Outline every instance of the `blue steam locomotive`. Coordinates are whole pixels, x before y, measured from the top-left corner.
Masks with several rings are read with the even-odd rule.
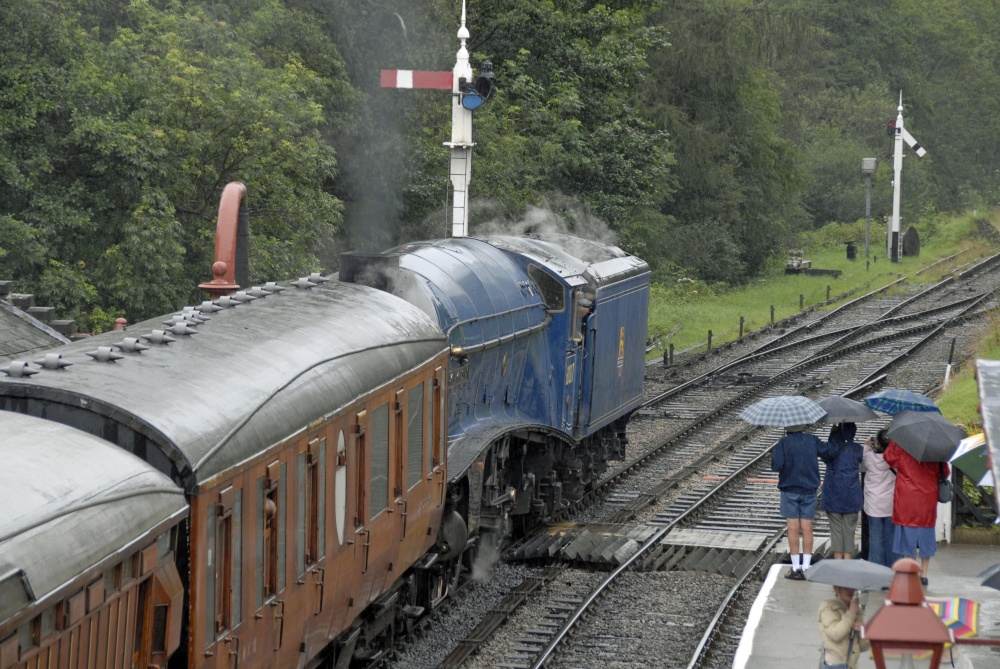
[[[641,401],[650,276],[647,264],[613,246],[556,233],[452,239],[408,244],[382,254],[345,254],[342,258],[340,280],[361,283],[398,295],[436,319],[450,344],[448,437],[449,479],[456,506],[468,520],[470,535],[480,537],[480,546],[503,544],[517,529],[535,525],[569,502],[578,499],[602,475],[608,461],[624,455],[626,420]]]

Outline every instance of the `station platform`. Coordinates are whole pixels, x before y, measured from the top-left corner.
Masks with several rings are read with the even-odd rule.
[[[821,640],[817,619],[818,610],[822,601],[835,596],[831,586],[804,581],[789,580],[783,577],[789,565],[776,563],[769,571],[752,609],[740,641],[733,665],[734,669],[797,669],[819,667]],[[978,638],[1000,639],[1000,591],[981,585],[977,575],[1000,560],[1000,547],[957,544],[939,544],[937,554],[931,561],[925,595],[929,598],[964,597],[978,602]],[[1000,648],[960,645],[953,648],[954,668],[959,669],[983,669],[1000,667]],[[868,594],[864,617],[867,621],[883,605],[885,592],[873,592]],[[860,658],[857,669],[871,669],[876,666],[868,650]],[[942,669],[952,666],[947,648],[941,664]]]

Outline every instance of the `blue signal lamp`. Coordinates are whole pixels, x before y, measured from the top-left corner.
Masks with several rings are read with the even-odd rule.
[[[485,101],[483,97],[477,93],[473,92],[462,94],[461,102],[462,106],[469,111],[473,111],[480,107]]]
[[[492,63],[487,60],[482,62],[480,73],[470,86],[463,80],[460,81],[460,86],[463,91],[461,103],[464,108],[470,111],[475,110],[491,97],[495,89],[495,76],[492,70]]]

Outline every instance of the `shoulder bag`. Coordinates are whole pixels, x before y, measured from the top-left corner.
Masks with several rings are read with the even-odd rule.
[[[954,497],[953,485],[950,477],[946,477],[944,474],[943,464],[939,464],[938,493],[938,499],[939,503],[948,503],[952,501]]]

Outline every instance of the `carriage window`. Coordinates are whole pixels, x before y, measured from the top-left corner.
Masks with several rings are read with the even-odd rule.
[[[286,553],[287,509],[286,510],[287,490],[286,480],[287,476],[287,463],[281,463],[278,479],[277,510],[277,565],[276,592],[281,592],[285,587]]]
[[[260,578],[256,603],[258,609],[266,601],[278,593],[278,566],[279,544],[278,531],[280,515],[279,510],[279,479],[258,478],[258,501],[257,524],[258,547],[257,564]],[[268,468],[268,472],[277,475],[279,470],[277,462]]]
[[[219,493],[219,503],[208,506],[206,531],[207,545],[206,564],[207,586],[205,595],[206,603],[206,644],[211,645],[218,636],[230,629],[241,621],[240,609],[242,604],[240,583],[242,558],[241,554],[240,527],[242,508],[242,491],[227,487]]]
[[[355,486],[356,497],[355,502],[355,526],[363,526],[367,517],[365,511],[365,503],[367,484],[367,477],[366,472],[368,467],[367,458],[368,438],[366,421],[367,411],[357,413],[356,439],[357,472]]]
[[[565,306],[565,290],[562,284],[554,277],[539,267],[534,265],[529,265],[527,271],[529,277],[537,288],[544,304],[549,312],[560,312],[564,310]]]
[[[394,463],[393,493],[395,498],[401,496],[403,492],[404,470],[405,424],[405,405],[403,401],[405,391],[401,389],[395,393],[395,399],[393,411],[393,425]]]
[[[152,653],[157,654],[166,653],[166,633],[167,619],[169,608],[167,604],[158,604],[154,606],[153,614],[152,637]]]
[[[221,510],[222,514],[216,523],[215,542],[215,552],[216,560],[214,568],[215,576],[215,634],[218,635],[231,628],[232,622],[232,604],[233,564],[232,544],[233,534],[233,515],[231,510],[226,510],[222,507],[215,507]]]
[[[432,454],[432,467],[440,466],[443,462],[444,447],[447,431],[446,407],[444,401],[444,383],[445,373],[442,367],[437,367],[435,371],[435,376],[432,381],[433,387],[431,417],[433,441],[430,450]]]
[[[264,598],[268,599],[277,593],[278,536],[278,524],[277,485],[275,484],[266,492],[263,513],[263,546],[264,550],[263,571],[263,578]]]
[[[134,632],[131,660],[131,667],[139,667],[142,654],[143,638],[146,631],[146,610],[152,579],[146,579],[139,584],[137,595],[137,602],[134,610],[132,614],[133,618],[132,625]]]
[[[302,543],[304,550],[304,561],[306,566],[314,564],[319,559],[322,542],[321,535],[321,518],[323,506],[322,495],[325,478],[322,474],[323,470],[321,459],[322,451],[325,450],[326,440],[313,439],[308,443],[306,451],[300,455],[300,477],[305,481],[301,487],[300,506],[300,523],[305,536]],[[304,567],[300,563],[299,568],[300,574]]]
[[[423,385],[420,384],[409,390],[407,402],[407,489],[411,488],[420,481],[422,474],[423,453],[424,449],[424,400]]]
[[[439,399],[439,394],[436,389],[438,381],[435,377],[425,382],[426,392],[429,400],[426,404],[425,421],[424,420],[425,430],[426,458],[426,474],[430,475],[433,471],[435,465],[434,458],[435,422],[434,418],[436,407],[436,403]]]
[[[389,435],[389,418],[388,403],[376,409],[373,413],[370,427],[372,435],[371,446],[371,488],[370,513],[373,518],[386,509],[388,505]]]

